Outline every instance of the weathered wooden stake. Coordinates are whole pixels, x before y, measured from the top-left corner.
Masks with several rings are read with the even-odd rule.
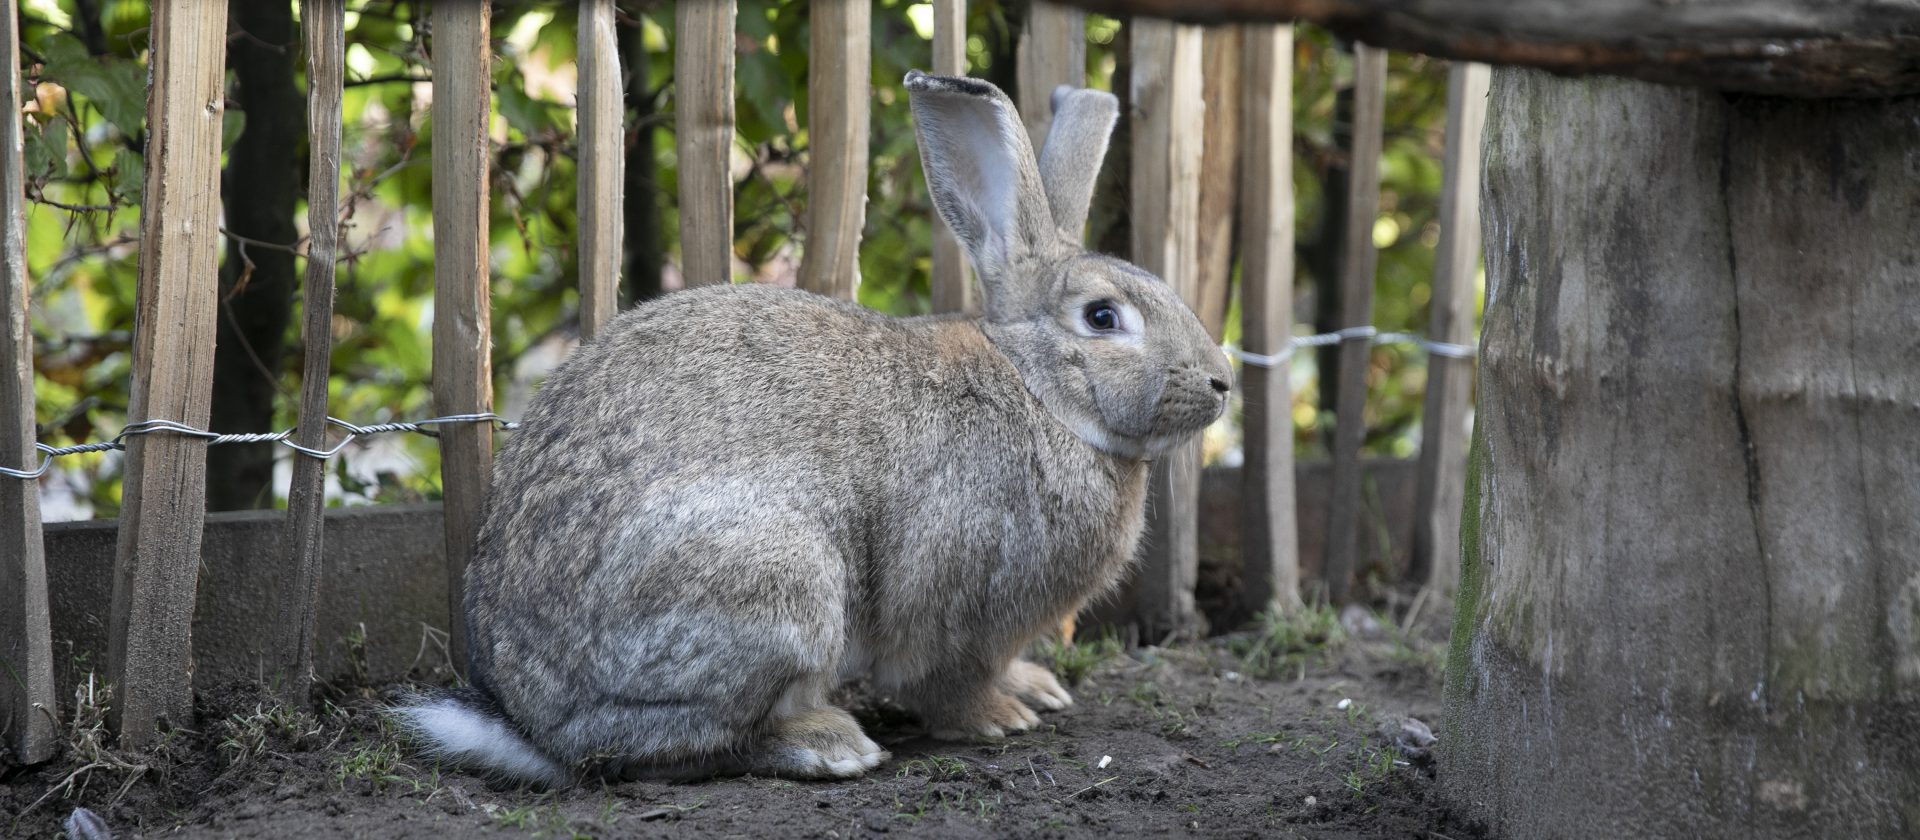
[[[735,4],[732,0],[680,0],[676,5],[674,124],[678,171],[679,218],[683,279],[686,287],[732,282],[733,185],[729,163],[735,127],[734,94]]]
[[[219,163],[225,95],[226,0],[156,0],[151,13],[152,68],[150,74],[142,238],[129,417],[134,420],[169,420],[204,429],[210,413],[219,249]],[[128,443],[109,630],[108,673],[117,692],[110,713],[124,747],[140,749],[155,742],[158,722],[187,723],[191,712],[191,631],[205,500],[205,440],[169,433],[134,436]]]
[[[1245,163],[1240,217],[1243,348],[1251,352],[1272,355],[1287,349],[1291,332],[1294,273],[1294,206],[1292,184],[1291,64],[1293,49],[1292,27],[1285,25],[1248,25],[1244,33],[1241,152]],[[1245,563],[1240,592],[1243,613],[1252,614],[1271,609],[1292,610],[1301,604],[1296,526],[1290,364],[1272,367],[1244,366],[1241,377],[1244,439],[1242,555]]]
[[[962,312],[976,310],[978,306],[963,253],[957,240],[941,219],[934,213],[931,288],[933,307],[936,312]],[[934,74],[960,76],[966,74],[966,0],[933,0],[934,18],[933,52]]]
[[[1135,262],[1170,282],[1191,305],[1197,290],[1197,214],[1203,137],[1194,127],[1203,124],[1201,30],[1157,20],[1139,19],[1133,23],[1131,91],[1133,152],[1131,212]],[[1147,643],[1195,632],[1199,627],[1193,592],[1198,573],[1197,506],[1200,444],[1197,440],[1156,460],[1152,479],[1146,547],[1136,589],[1136,621]]]
[[[1203,44],[1204,151],[1201,172],[1198,225],[1198,273],[1194,310],[1216,342],[1223,337],[1231,283],[1235,228],[1235,210],[1241,183],[1240,156],[1243,71],[1241,26],[1217,26],[1204,29]],[[1278,98],[1279,108],[1290,108],[1290,97],[1283,95]]]
[[[1455,63],[1450,71],[1447,128],[1440,214],[1441,238],[1437,248],[1428,333],[1433,340],[1465,345],[1473,343],[1475,286],[1474,279],[1481,257],[1479,208],[1481,135],[1485,119],[1490,69],[1481,64]],[[1429,355],[1409,580],[1451,594],[1458,579],[1459,534],[1473,378],[1473,360]]]
[[[812,5],[808,124],[810,152],[805,250],[799,278],[801,287],[820,294],[852,299],[859,280],[858,251],[864,218],[868,169],[871,9],[868,0],[819,0]]]
[[[309,449],[328,449],[328,398],[336,258],[338,247],[338,217],[344,71],[344,3],[340,0],[302,0],[301,15],[308,65],[310,151],[308,181],[309,231],[304,287],[304,351],[301,407],[294,442]],[[306,704],[313,674],[316,617],[323,552],[324,484],[327,462],[296,454],[289,492],[287,525],[282,545],[288,556],[278,595],[272,686],[283,701],[298,708]]]
[[[578,265],[582,340],[592,338],[616,313],[623,250],[624,100],[613,0],[581,0],[577,35],[578,101],[577,217],[579,228]]]
[[[1372,239],[1379,194],[1386,52],[1356,42],[1352,138],[1349,169],[1348,208],[1342,252],[1342,329],[1370,325],[1377,256]],[[1368,336],[1355,336],[1341,342],[1336,405],[1337,424],[1332,455],[1333,473],[1324,571],[1330,602],[1343,605],[1349,597],[1356,564],[1358,524],[1361,507],[1361,476],[1360,453],[1366,430],[1364,414],[1367,392],[1367,375],[1372,343]]]
[[[1036,151],[1042,147],[1052,120],[1051,96],[1056,87],[1063,84],[1083,88],[1086,83],[1086,42],[1085,13],[1079,9],[1038,0],[1029,4],[1027,21],[1016,48],[1016,103]]]
[[[38,484],[34,481],[0,476],[0,675],[0,730],[6,733],[0,749],[9,750],[14,763],[29,764],[46,760],[54,752],[57,709],[53,685],[46,577],[41,531]],[[39,460],[35,447],[35,407],[32,341],[28,320],[31,284],[25,261],[23,137],[19,105],[22,101],[16,0],[0,0],[0,102],[10,105],[0,115],[0,466],[21,470],[34,470]]]
[[[434,95],[432,107],[435,130],[432,155],[435,263],[435,303],[432,387],[436,414],[447,415],[492,411],[490,359],[489,218],[490,0],[464,3],[438,3],[432,9]],[[492,426],[459,422],[439,429],[448,559],[451,657],[457,671],[465,671],[464,571],[474,551],[490,480],[492,457]]]

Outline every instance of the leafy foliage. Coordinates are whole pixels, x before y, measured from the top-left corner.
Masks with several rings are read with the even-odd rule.
[[[37,413],[42,441],[55,445],[106,438],[126,422],[141,204],[149,5],[137,0],[26,0],[22,17],[27,102],[28,257],[33,286]],[[405,0],[349,0],[342,261],[338,271],[330,391],[333,415],[364,423],[430,416],[432,269],[430,34],[424,4]],[[576,4],[559,0],[496,0],[492,204],[494,370],[500,411],[517,414],[541,375],[576,337],[573,71]],[[737,18],[736,281],[790,282],[805,247],[809,6],[800,0],[743,0]],[[909,68],[930,66],[931,7],[902,0],[879,0],[874,7],[870,169],[859,300],[883,312],[928,312],[932,220],[901,78]],[[1381,211],[1373,233],[1381,247],[1376,322],[1385,330],[1424,327],[1436,225],[1445,76],[1441,62],[1395,55],[1390,76]],[[629,139],[651,132],[653,190],[628,201],[657,201],[669,286],[677,279],[676,173],[673,140],[673,17],[671,4],[620,2],[620,26],[643,47],[644,67],[629,66],[629,83],[651,108],[628,112]],[[1328,167],[1342,154],[1333,144],[1333,97],[1351,74],[1349,58],[1323,33],[1303,26],[1294,57],[1298,222],[1303,251],[1319,247]],[[437,498],[438,454],[429,440],[390,438],[348,451],[331,472],[329,494],[336,504]],[[1417,437],[1424,364],[1406,351],[1382,349],[1372,359],[1369,446],[1384,454],[1409,455]],[[114,516],[119,505],[119,455],[65,457],[44,484],[50,517]],[[1008,81],[1022,6],[990,0],[968,4],[970,72]],[[1088,54],[1091,84],[1108,87],[1123,60],[1124,24],[1092,15]],[[280,392],[277,428],[294,426],[302,341],[294,335],[285,361],[254,385]],[[1294,369],[1300,447],[1315,449],[1322,434],[1310,354]],[[229,109],[228,144],[244,130],[245,114]],[[1297,311],[1311,313],[1314,297],[1305,284]]]

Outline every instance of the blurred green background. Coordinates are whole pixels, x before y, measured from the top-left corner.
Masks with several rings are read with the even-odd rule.
[[[24,0],[29,249],[40,440],[56,445],[110,438],[126,421],[143,169],[148,3],[134,0]],[[430,43],[425,3],[348,2],[343,195],[348,201],[333,331],[331,414],[359,423],[429,417],[432,301]],[[224,198],[227,214],[213,429],[217,431],[281,430],[294,426],[300,378],[300,249],[306,228],[305,80],[296,2],[231,0]],[[498,411],[512,416],[577,338],[573,111],[576,3],[494,1],[493,356]],[[749,0],[738,7],[735,280],[791,283],[805,241],[808,3]],[[930,68],[931,7],[923,3],[879,0],[873,6],[872,139],[860,301],[890,314],[927,313],[932,224],[901,78],[909,68]],[[1380,249],[1374,321],[1384,332],[1425,330],[1437,226],[1447,69],[1443,61],[1397,54],[1390,61],[1380,210],[1372,234]],[[628,78],[627,300],[646,298],[678,283],[672,4],[622,1],[618,25]],[[1322,199],[1344,165],[1335,99],[1352,78],[1352,57],[1325,32],[1299,27],[1294,62],[1295,174],[1299,247],[1296,310],[1300,334],[1331,328],[1323,290],[1338,262]],[[437,499],[440,481],[434,443],[418,436],[389,436],[347,449],[330,467],[330,504],[354,504]],[[1426,364],[1414,347],[1377,347],[1370,358],[1367,449],[1372,454],[1407,457],[1417,449]],[[210,450],[210,502],[215,509],[284,505],[287,449],[227,446]],[[49,520],[115,516],[120,503],[119,454],[63,457],[42,484]],[[1014,47],[1025,17],[1024,2],[969,2],[968,70],[1013,91]],[[1331,425],[1313,354],[1294,361],[1296,449],[1302,458],[1323,457]],[[1095,15],[1087,19],[1089,84],[1106,89],[1125,64],[1125,24]],[[1232,462],[1238,451],[1233,417],[1209,433],[1208,458]]]

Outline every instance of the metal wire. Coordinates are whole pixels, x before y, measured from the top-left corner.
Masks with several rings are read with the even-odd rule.
[[[1290,338],[1287,347],[1274,354],[1260,354],[1238,348],[1227,348],[1227,352],[1248,365],[1271,368],[1283,364],[1301,348],[1329,346],[1352,340],[1368,340],[1375,344],[1416,344],[1431,355],[1459,359],[1474,358],[1477,354],[1477,347],[1431,340],[1412,333],[1394,332],[1382,333],[1372,326],[1349,327],[1335,332]]]
[[[302,455],[326,461],[338,455],[355,439],[384,433],[403,432],[438,437],[432,427],[458,423],[493,423],[503,430],[517,430],[521,425],[488,412],[444,416],[418,421],[389,422],[360,426],[331,416],[325,422],[344,431],[346,435],[329,448],[314,449],[293,442],[294,429],[272,433],[217,434],[169,420],[147,420],[128,425],[109,441],[57,447],[36,443],[34,448],[45,456],[33,471],[0,467],[0,476],[29,480],[38,479],[48,471],[54,459],[67,455],[125,449],[126,438],[164,432],[202,439],[210,446],[235,443],[278,443]],[[1290,338],[1286,348],[1275,354],[1262,354],[1231,347],[1226,350],[1245,364],[1260,367],[1276,367],[1286,362],[1299,348],[1328,346],[1352,340],[1367,340],[1375,344],[1416,344],[1431,355],[1452,358],[1473,358],[1478,350],[1475,346],[1433,341],[1411,333],[1382,333],[1372,326],[1359,326],[1328,333]]]
[[[67,455],[126,449],[126,438],[147,434],[168,433],[206,440],[208,446],[236,443],[278,443],[306,456],[322,460],[332,459],[358,438],[393,432],[406,432],[438,437],[431,427],[459,423],[493,423],[503,430],[520,429],[520,424],[491,413],[471,413],[438,417],[419,421],[382,423],[361,426],[333,417],[326,418],[327,424],[345,430],[345,436],[328,449],[309,448],[293,442],[294,429],[273,433],[218,434],[169,420],[145,420],[128,425],[109,441],[57,447],[36,443],[34,448],[45,456],[33,471],[0,467],[0,476],[29,480],[38,479],[48,471],[54,459]]]

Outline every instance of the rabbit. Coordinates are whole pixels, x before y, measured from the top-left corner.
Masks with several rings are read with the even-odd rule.
[[[563,787],[590,772],[677,779],[736,773],[801,778],[856,778],[890,757],[829,694],[861,677],[917,716],[937,739],[996,738],[1037,725],[1036,711],[1065,709],[1073,698],[1047,670],[1020,657],[1028,644],[1124,577],[1142,534],[1149,461],[1190,439],[1224,412],[1231,374],[1226,356],[1168,284],[1136,265],[1083,250],[1079,240],[1118,107],[1112,94],[1062,87],[1042,154],[1036,159],[1011,100],[991,83],[910,72],[905,79],[929,187],[941,217],[965,247],[985,295],[981,314],[891,318],[846,301],[761,285],[718,285],[677,292],[626,312],[551,373],[501,454],[464,596],[472,687],[412,697],[394,715],[431,755],[511,784]]]

